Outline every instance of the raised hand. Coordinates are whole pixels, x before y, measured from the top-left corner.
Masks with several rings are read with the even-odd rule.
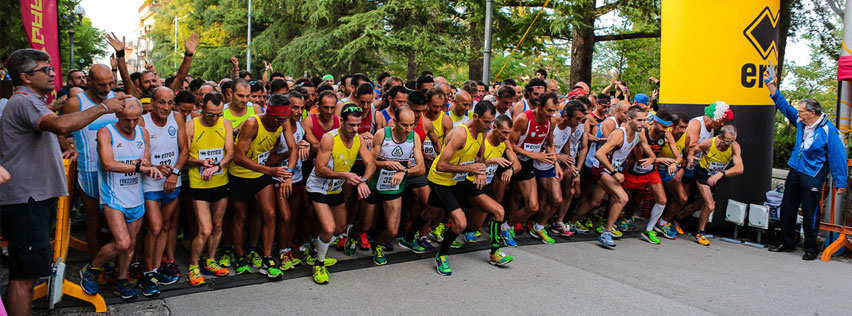
[[[234,68],[238,68],[238,63],[239,63],[237,58],[232,56],[230,58],[230,62],[233,64]]]
[[[200,41],[199,35],[196,33],[192,33],[185,43],[185,47],[186,53],[190,54],[194,53]]]
[[[123,35],[120,41],[119,41],[117,36],[113,33],[111,33],[106,35],[108,41],[115,51],[121,51],[125,49],[126,42],[124,37]]]
[[[118,68],[118,60],[115,56],[115,54],[111,54],[110,59],[110,64],[113,70]]]

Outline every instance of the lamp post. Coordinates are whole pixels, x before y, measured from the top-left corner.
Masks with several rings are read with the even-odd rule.
[[[178,21],[184,17],[175,17],[174,20],[174,55],[177,56],[177,48],[178,26]],[[177,67],[176,63],[177,59],[176,57],[173,61],[173,67]]]
[[[65,18],[69,20],[71,25],[68,31],[69,37],[70,50],[69,59],[69,70],[74,68],[74,45],[75,25],[80,25],[85,14],[85,10],[82,6],[78,4],[73,10],[66,13]]]
[[[250,47],[251,43],[251,18],[252,0],[248,0],[248,19],[247,50],[247,54],[246,71],[252,72],[251,71],[251,51]]]

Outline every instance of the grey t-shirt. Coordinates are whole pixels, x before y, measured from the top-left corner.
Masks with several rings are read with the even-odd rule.
[[[18,86],[15,93],[9,100],[0,119],[0,164],[9,171],[11,178],[8,183],[0,186],[0,205],[6,205],[27,203],[30,197],[37,201],[68,195],[66,187],[66,181],[62,159],[57,137],[54,133],[39,130],[38,125],[42,118],[53,113],[47,107],[35,92],[25,86]]]

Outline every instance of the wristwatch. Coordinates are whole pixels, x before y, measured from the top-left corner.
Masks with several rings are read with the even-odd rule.
[[[363,177],[361,179],[363,183],[367,183],[368,181],[368,179]]]
[[[181,175],[181,170],[177,168],[172,168],[174,169],[170,172],[173,174],[179,176]]]

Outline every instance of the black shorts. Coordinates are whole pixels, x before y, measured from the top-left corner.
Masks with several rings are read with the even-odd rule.
[[[227,198],[229,194],[229,186],[228,184],[213,188],[193,188],[190,190],[192,199],[194,200],[210,202],[211,203],[219,200],[223,198]]]
[[[520,160],[521,167],[522,167],[520,171],[512,177],[512,181],[523,181],[531,179],[536,176],[535,171],[533,165],[533,159],[525,160]]]
[[[49,276],[52,272],[53,254],[51,245],[52,227],[54,223],[57,209],[57,197],[38,202],[31,198],[27,203],[0,206],[0,224],[4,238],[9,241],[9,280],[24,280],[35,279]]]
[[[344,203],[344,197],[342,193],[326,195],[321,193],[307,192],[307,196],[310,201],[323,204],[326,204],[330,206],[336,206]]]
[[[231,197],[238,200],[245,201],[251,201],[255,199],[255,195],[261,190],[267,186],[277,183],[268,175],[263,175],[257,178],[245,178],[234,176],[229,174],[229,184],[231,187]]]
[[[377,204],[381,203],[385,201],[390,201],[398,199],[402,197],[402,193],[392,194],[383,194],[379,193],[376,191],[371,191],[371,194],[367,197],[366,202],[370,204]]]
[[[700,166],[696,166],[694,169],[694,179],[698,184],[707,185],[709,186],[707,182],[710,176],[708,171]],[[711,192],[715,192],[716,186],[710,186],[711,191]],[[717,184],[718,186],[718,181]]]
[[[457,198],[461,195],[461,188],[458,184],[453,186],[447,186],[436,184],[430,181],[428,183],[431,191],[428,200],[428,204],[435,207],[441,208],[448,214],[453,211],[461,208]]]
[[[471,181],[465,180],[466,181],[461,181],[455,186],[460,188],[459,192],[460,191],[467,197],[474,197],[478,196],[482,194],[486,194],[488,196],[493,198],[493,186],[490,182],[481,189],[477,189],[475,184]]]
[[[416,176],[410,176],[406,178],[406,189],[423,187],[428,185],[427,175],[425,173],[424,175]]]

